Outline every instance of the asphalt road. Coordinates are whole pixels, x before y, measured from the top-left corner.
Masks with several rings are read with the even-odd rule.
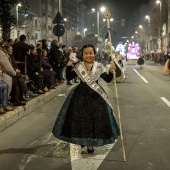
[[[126,73],[128,77],[124,83],[117,83],[118,99],[116,97],[115,92],[114,83],[107,84],[102,81],[100,83],[108,95],[114,107],[114,112],[118,121],[121,120],[123,136],[123,141],[126,154],[126,162],[123,160],[121,138],[119,138],[115,145],[109,145],[101,147],[95,149],[94,155],[87,154],[85,149],[82,149],[78,146],[63,142],[53,137],[51,131],[60,108],[66,97],[73,86],[68,86],[68,88],[65,92],[65,96],[57,96],[52,100],[36,110],[36,111],[28,115],[0,133],[0,170],[83,170],[151,170],[170,170],[170,97],[170,76],[162,72],[163,66],[155,65],[149,60],[142,70],[137,65],[127,65],[127,69]],[[120,120],[118,116],[118,103],[120,110]]]

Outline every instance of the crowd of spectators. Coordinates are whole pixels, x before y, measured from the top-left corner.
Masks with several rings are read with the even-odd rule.
[[[14,40],[10,38],[7,42],[1,42],[0,45],[1,60],[0,61],[0,89],[3,92],[0,98],[0,114],[6,113],[6,111],[10,111],[15,109],[15,106],[24,106],[28,102],[27,98],[32,98],[45,93],[51,89],[55,89],[58,84],[64,83],[66,79],[65,76],[65,71],[66,65],[71,53],[75,53],[79,62],[81,59],[81,55],[79,49],[76,47],[70,47],[67,49],[66,45],[62,44],[55,39],[51,41],[50,48],[49,47],[46,39],[39,40],[35,45],[26,43],[26,36],[22,34],[19,38]],[[71,85],[74,83],[79,83],[79,80],[75,79],[74,82],[67,82],[66,80],[67,85]],[[3,77],[7,76],[9,80],[8,81]],[[2,104],[5,100],[7,104]],[[3,89],[8,88],[6,91]]]
[[[79,83],[79,79],[75,78],[74,80],[70,81],[66,81],[65,72],[67,63],[69,59],[73,60],[75,64],[82,60],[81,50],[78,49],[78,47],[69,47],[59,42],[55,39],[50,42],[50,48],[46,39],[39,40],[35,45],[26,43],[26,35],[21,35],[20,37],[14,40],[10,38],[7,42],[1,42],[0,45],[0,94],[0,114],[6,113],[6,111],[10,111],[15,109],[15,106],[25,106],[28,100],[25,98],[32,98],[45,93],[51,89],[55,89],[57,85],[65,82],[68,85],[72,85],[75,83]],[[169,57],[169,53],[163,53],[157,54],[146,55],[145,58],[146,59],[155,61],[155,64],[164,64]],[[111,59],[110,54],[105,51],[100,52],[96,54],[95,61],[102,62],[105,67],[110,63]],[[123,58],[119,59],[119,57],[115,59],[117,59],[120,66],[123,71],[125,68],[124,64],[119,63]],[[125,73],[117,75],[116,79],[117,78],[125,79]],[[113,55],[117,56],[116,51]]]

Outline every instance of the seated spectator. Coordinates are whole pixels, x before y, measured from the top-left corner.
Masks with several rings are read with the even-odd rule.
[[[9,60],[11,64],[11,65],[15,71],[16,73],[16,75],[12,77],[12,83],[11,98],[10,100],[11,104],[15,106],[26,105],[26,103],[23,97],[24,92],[26,93],[28,90],[23,79],[22,75],[20,74],[20,70],[17,69],[15,65],[13,67],[12,63],[14,64],[15,60],[14,59],[13,63],[10,57]],[[2,46],[4,50],[8,53],[8,52],[10,48],[13,48],[6,42],[2,42]],[[6,55],[10,56],[8,54]]]
[[[7,112],[5,111],[10,111],[14,110],[14,108],[8,105],[8,84],[1,80],[2,73],[1,75],[2,71],[1,69],[0,72],[0,95],[1,93],[0,98],[0,114],[4,114]]]
[[[17,97],[22,101],[24,101],[23,96],[24,93],[25,97],[34,97],[38,95],[36,94],[35,94],[30,91],[29,90],[27,87],[27,85],[26,85],[22,75],[21,75],[20,71],[17,66],[16,62],[13,55],[13,50],[12,46],[8,46],[10,47],[7,47],[7,51],[11,59],[11,62],[13,67],[17,74],[16,75],[13,79],[18,79],[13,81],[16,83],[20,90],[18,91],[21,91],[20,97]],[[15,95],[16,97],[16,94]]]
[[[27,68],[28,76],[34,81],[36,86],[37,86],[37,93],[40,94],[44,94],[44,91],[48,91],[48,89],[44,84],[46,85],[47,84],[46,81],[47,81],[45,76],[43,74],[43,69],[40,64],[40,61],[38,60],[37,53],[35,46],[31,45],[30,46],[30,54],[27,58]]]
[[[16,74],[16,73],[12,66],[10,62],[10,58],[7,54],[5,50],[2,48],[0,48],[0,68],[1,72],[0,70],[1,76],[0,74],[1,85],[1,89],[4,89],[3,93],[1,92],[2,96],[1,94],[1,101],[0,99],[1,103],[0,102],[1,106],[1,114],[4,113],[6,112],[4,111],[10,111],[15,109],[7,104],[7,103],[9,96],[11,92],[12,86],[12,76],[13,78]],[[8,85],[8,89],[6,89],[6,84]],[[4,82],[6,83],[3,83]]]
[[[10,38],[6,41],[8,42],[10,46],[13,46],[14,42],[14,40]]]
[[[41,60],[42,54],[42,42],[39,42],[39,40],[36,44],[37,55],[39,62]]]
[[[42,52],[41,65],[42,66],[44,75],[46,75],[47,79],[47,88],[50,88],[48,89],[53,88],[54,90],[55,86],[55,72],[54,72],[52,67],[47,56],[47,50],[43,50]]]

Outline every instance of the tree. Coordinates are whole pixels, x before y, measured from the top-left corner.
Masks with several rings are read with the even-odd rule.
[[[11,12],[14,7],[19,3],[21,3],[22,6],[19,12],[23,13],[24,11],[28,10],[29,7],[27,1],[11,0],[13,1],[9,0],[1,0],[0,3],[0,26],[2,30],[2,37],[3,41],[5,41],[10,38],[11,28],[16,25],[17,21],[17,20],[14,14]]]

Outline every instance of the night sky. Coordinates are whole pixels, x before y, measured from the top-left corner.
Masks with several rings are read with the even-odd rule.
[[[89,8],[93,8],[91,7],[97,8],[101,8],[99,7],[104,6],[111,11],[116,15],[126,16],[128,14],[134,13],[132,12],[141,5],[144,4],[149,4],[150,0],[84,0],[84,1]]]
[[[151,0],[84,0],[84,2],[90,10],[92,8],[98,9],[102,6],[104,6],[110,11],[112,16],[115,19],[113,20],[118,20],[125,19],[126,21],[126,26],[131,16],[136,10],[136,9],[140,7],[140,5],[149,5],[150,1]],[[118,37],[122,36],[126,36],[126,28],[121,28],[120,25],[116,24],[118,25],[115,24],[115,30],[116,28],[117,35],[113,35],[115,39],[117,39],[119,42]]]

